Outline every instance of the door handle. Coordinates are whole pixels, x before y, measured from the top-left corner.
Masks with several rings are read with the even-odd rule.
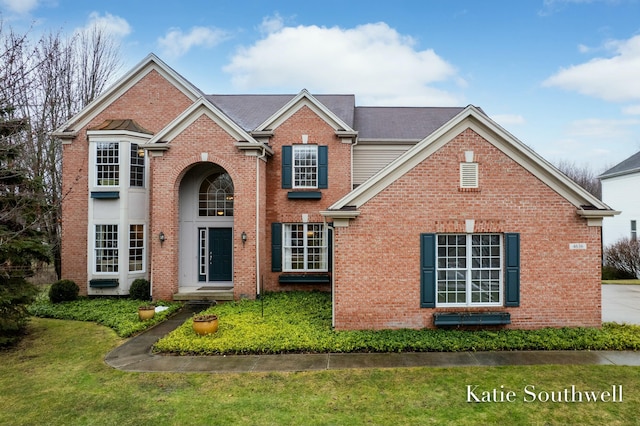
[[[213,255],[211,251],[209,254],[209,263],[213,262],[212,261]]]

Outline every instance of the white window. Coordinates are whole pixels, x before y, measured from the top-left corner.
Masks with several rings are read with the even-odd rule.
[[[96,186],[118,186],[120,177],[119,162],[119,144],[115,142],[100,142],[96,144]]]
[[[234,198],[234,186],[231,178],[229,174],[225,172],[217,172],[207,177],[201,184],[199,192],[199,216],[214,216],[218,217],[227,216],[233,216]]]
[[[478,188],[478,163],[464,162],[466,163],[460,163],[460,188]]]
[[[144,153],[140,152],[139,145],[132,143],[130,150],[130,187],[144,187],[144,182],[145,160]]]
[[[437,236],[437,305],[446,306],[501,305],[502,271],[503,258],[502,251],[502,236],[498,234],[442,234]]]
[[[95,256],[95,272],[100,273],[118,272],[118,225],[112,224],[103,224],[99,225],[95,225],[95,246],[94,250]]]
[[[284,263],[284,271],[327,271],[327,241],[325,229],[323,224],[313,223],[301,223],[297,224],[285,224],[283,227],[284,239],[283,237]]]
[[[315,145],[293,145],[293,188],[318,188],[318,147]]]
[[[144,225],[141,224],[129,225],[129,272],[139,272],[144,271],[144,230]]]

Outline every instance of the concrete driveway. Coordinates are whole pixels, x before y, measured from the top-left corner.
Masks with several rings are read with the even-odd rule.
[[[602,286],[602,322],[612,322],[632,324],[636,324],[640,325],[640,285],[618,285],[608,284]]]

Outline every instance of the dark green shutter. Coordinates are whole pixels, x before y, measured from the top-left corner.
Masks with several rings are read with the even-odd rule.
[[[436,304],[436,273],[435,269],[436,263],[436,234],[424,233],[426,234],[421,234],[421,254],[420,266],[421,276],[421,295],[420,306],[423,308],[434,308]]]
[[[328,188],[328,146],[318,146],[318,189],[324,189]]]
[[[282,272],[282,223],[275,223],[275,222],[271,224],[271,235],[272,243],[271,247],[272,255],[272,272]]]
[[[292,151],[292,146],[282,146],[282,189],[292,189],[292,168],[293,164]]]
[[[516,307],[520,305],[520,235],[517,233],[505,233],[505,306],[510,307]]]

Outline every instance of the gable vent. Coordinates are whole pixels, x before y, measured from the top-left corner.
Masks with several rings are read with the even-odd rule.
[[[478,163],[460,163],[460,188],[478,188]]]

